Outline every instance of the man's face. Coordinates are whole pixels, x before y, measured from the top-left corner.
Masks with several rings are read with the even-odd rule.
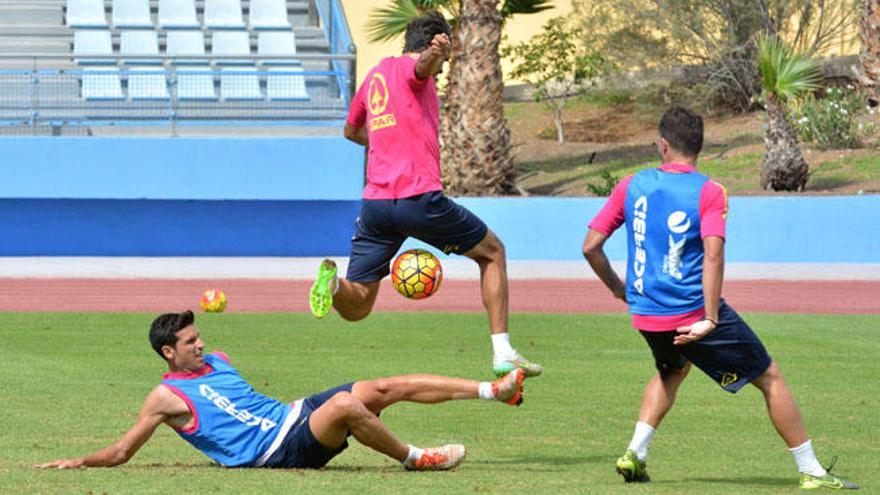
[[[199,369],[204,366],[205,362],[203,352],[204,344],[200,337],[198,329],[194,325],[190,325],[180,330],[176,333],[178,339],[174,347],[168,346],[163,346],[163,351],[168,359],[170,359],[175,368],[190,371],[194,371]]]

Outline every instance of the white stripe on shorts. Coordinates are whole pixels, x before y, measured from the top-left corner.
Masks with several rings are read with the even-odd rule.
[[[290,430],[301,414],[303,399],[299,399],[291,404],[291,409],[285,420],[282,424],[281,428],[270,446],[253,464],[254,467],[261,467],[265,465],[268,460],[278,449]]]

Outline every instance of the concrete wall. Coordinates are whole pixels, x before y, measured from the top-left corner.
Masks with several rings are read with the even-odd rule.
[[[20,138],[0,140],[0,256],[68,255],[207,256],[347,256],[362,185],[363,149],[334,136],[302,138],[202,139],[176,138]],[[880,263],[880,230],[875,223],[880,211],[880,195],[841,197],[731,197],[728,224],[727,260],[734,262]],[[600,198],[463,198],[458,201],[478,214],[505,242],[511,260],[578,260],[587,225],[605,202]],[[625,259],[624,233],[620,230],[607,244],[612,260]]]

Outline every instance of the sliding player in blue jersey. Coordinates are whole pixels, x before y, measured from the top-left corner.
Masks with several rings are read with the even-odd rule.
[[[627,482],[649,482],[646,466],[648,446],[656,429],[673,404],[677,390],[694,364],[728,392],[735,393],[750,382],[764,394],[772,423],[791,451],[800,472],[800,486],[807,489],[818,488],[849,489],[858,487],[827,472],[817,460],[797,406],[777,364],[771,358],[754,332],[721,297],[724,262],[725,224],[727,213],[727,198],[723,188],[695,170],[703,142],[703,121],[697,114],[683,108],[673,108],[665,113],[660,122],[659,150],[662,158],[661,167],[644,170],[620,182],[603,208],[591,223],[583,248],[584,255],[597,275],[616,297],[629,305],[633,326],[640,331],[652,351],[658,372],[645,389],[640,415],[629,447],[617,463],[617,469]],[[612,269],[602,246],[615,230],[624,225],[628,235],[628,258],[625,284]]]
[[[127,462],[150,437],[160,424],[165,423],[176,431],[181,438],[221,465],[229,467],[320,468],[346,448],[348,435],[352,435],[361,443],[400,462],[407,470],[443,470],[455,468],[465,457],[465,446],[456,444],[424,449],[400,442],[379,419],[379,413],[395,403],[403,401],[430,404],[461,399],[483,399],[518,405],[522,402],[522,384],[525,372],[518,368],[492,383],[430,375],[411,375],[348,383],[290,403],[284,403],[258,393],[245,381],[223,353],[203,354],[204,346],[191,311],[160,315],[152,324],[149,336],[152,347],[166,362],[169,369],[161,383],[148,394],[135,425],[114,444],[84,457],[58,460],[38,465],[43,468],[111,467]]]

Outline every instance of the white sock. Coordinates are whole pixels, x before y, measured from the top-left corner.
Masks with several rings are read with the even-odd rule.
[[[330,290],[332,296],[335,296],[339,289],[341,284],[340,285],[338,277],[334,277],[328,282],[328,286]]]
[[[509,333],[505,332],[503,333],[495,333],[491,334],[491,337],[494,355],[496,360],[500,361],[504,360],[513,359],[517,352],[511,347],[509,339]]]
[[[406,466],[413,467],[415,462],[423,455],[424,451],[421,449],[412,445],[409,445],[409,451],[406,459],[401,463]]]
[[[639,460],[644,462],[647,458],[649,445],[656,430],[648,424],[644,422],[637,422],[632,439],[627,449],[635,451]]]
[[[788,449],[792,454],[800,472],[814,476],[824,476],[827,472],[821,465],[816,457],[810,439],[804,443],[796,447]]]
[[[495,397],[492,391],[492,382],[479,382],[479,398],[483,400],[495,400]]]

